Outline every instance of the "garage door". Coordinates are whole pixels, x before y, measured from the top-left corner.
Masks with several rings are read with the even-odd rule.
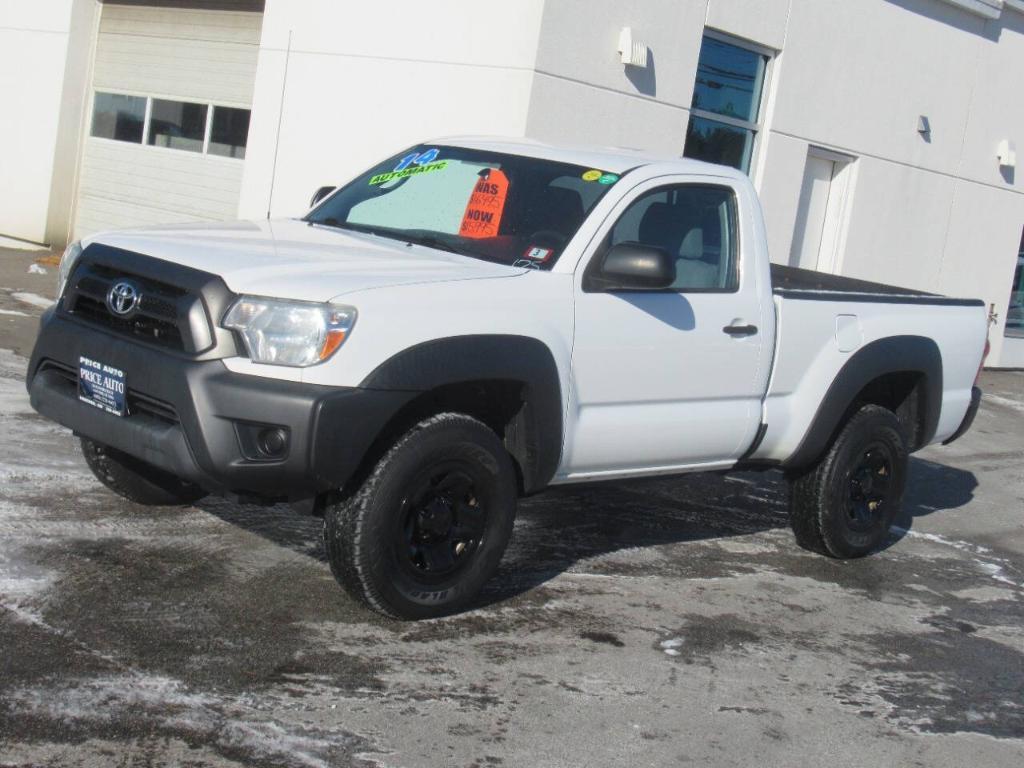
[[[156,4],[106,2],[103,7],[96,50],[90,124],[82,155],[75,218],[76,237],[102,230],[162,223],[221,220],[236,218],[241,184],[262,19],[262,2],[197,3],[181,1]]]

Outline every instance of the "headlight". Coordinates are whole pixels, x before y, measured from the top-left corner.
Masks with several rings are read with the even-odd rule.
[[[81,255],[83,250],[79,241],[75,241],[68,245],[61,258],[58,270],[57,301],[59,301],[62,295],[70,274],[76,262]]]
[[[240,332],[250,358],[257,363],[301,367],[311,366],[326,360],[342,345],[349,335],[356,320],[356,309],[346,306],[280,301],[243,295],[228,311],[223,322],[223,327]]]

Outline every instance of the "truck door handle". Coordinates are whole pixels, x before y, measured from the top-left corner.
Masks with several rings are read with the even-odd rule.
[[[723,328],[723,332],[734,337],[746,337],[758,334],[757,326],[750,324],[746,324],[741,320],[734,320],[732,325],[727,326]]]

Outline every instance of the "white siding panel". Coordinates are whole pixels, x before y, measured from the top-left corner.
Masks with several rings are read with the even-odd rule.
[[[100,33],[136,35],[141,34],[145,36],[241,43],[259,45],[262,14],[222,11],[172,9],[113,5],[107,4],[104,9]]]
[[[172,150],[90,138],[86,143],[81,174],[76,232],[77,238],[100,230],[188,221],[215,221],[236,218],[243,166],[241,162]]]
[[[95,59],[93,89],[247,108],[251,107],[262,20],[261,13],[107,4],[103,6]],[[237,216],[243,166],[242,161],[89,137],[85,143],[79,180],[75,234],[79,237],[96,231],[168,223],[232,219]]]
[[[184,99],[205,100],[247,105],[251,103],[256,74],[256,59],[259,49],[257,45],[152,36],[100,33],[96,53],[94,84],[96,89],[172,96]]]

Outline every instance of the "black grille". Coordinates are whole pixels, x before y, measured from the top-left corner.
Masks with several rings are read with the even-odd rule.
[[[151,397],[129,387],[126,392],[126,416],[147,416],[169,424],[179,424],[180,420],[174,407],[165,401]],[[79,373],[74,368],[52,360],[46,360],[40,365],[39,372],[50,372],[60,377],[69,391],[78,392],[78,381]]]
[[[190,295],[185,289],[139,275],[119,271],[103,265],[89,264],[77,269],[64,303],[67,312],[88,323],[101,326],[121,335],[129,336],[153,345],[180,351],[193,351],[194,347],[186,337],[189,328],[188,317],[190,307],[199,299]],[[129,279],[140,287],[141,298],[136,314],[128,318],[116,317],[107,307],[106,298],[112,286],[121,279]]]

